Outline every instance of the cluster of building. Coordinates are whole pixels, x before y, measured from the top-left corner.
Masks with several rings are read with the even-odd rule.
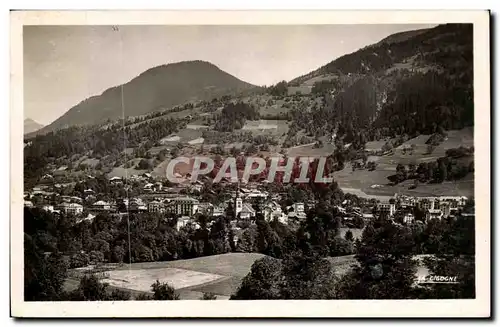
[[[201,191],[203,183],[198,181],[184,185],[178,185],[174,187],[165,187],[163,183],[154,179],[150,174],[146,173],[139,176],[131,176],[126,182],[120,177],[112,177],[108,180],[111,185],[127,188],[131,182],[141,182],[141,194],[136,197],[114,199],[110,201],[102,198],[92,189],[86,189],[78,194],[84,196],[59,196],[54,183],[50,183],[52,176],[45,176],[41,179],[49,182],[38,185],[29,192],[25,192],[25,207],[31,207],[35,206],[31,200],[36,197],[39,209],[58,214],[64,214],[78,217],[77,221],[92,220],[100,213],[106,212],[110,214],[122,215],[126,213],[139,213],[144,212],[168,214],[169,213],[178,216],[177,228],[179,229],[188,224],[197,224],[195,218],[196,214],[203,214],[209,217],[228,216],[228,210],[232,207],[231,214],[235,216],[233,220],[253,220],[259,210],[267,221],[276,219],[286,225],[290,219],[299,221],[306,218],[304,203],[296,203],[283,209],[279,203],[280,195],[270,196],[268,192],[259,190],[257,185],[246,185],[246,187],[238,187],[237,191],[232,193],[229,199],[217,205],[200,201],[193,191]]]
[[[378,212],[387,214],[390,217],[394,217],[397,213],[401,214],[405,223],[411,223],[415,221],[414,210],[416,208],[420,209],[424,214],[426,220],[433,219],[439,219],[451,217],[455,217],[459,212],[463,216],[474,216],[474,212],[463,212],[462,210],[466,205],[468,199],[464,196],[450,196],[428,197],[414,197],[403,195],[395,194],[395,196],[388,201],[385,201],[378,204]]]
[[[233,192],[229,199],[217,205],[200,201],[195,191],[201,192],[204,182],[197,181],[171,187],[167,187],[148,173],[139,175],[130,176],[126,182],[120,177],[109,177],[109,184],[122,187],[127,189],[131,182],[140,182],[141,194],[136,197],[107,200],[103,198],[99,199],[95,191],[89,188],[74,194],[83,195],[83,198],[73,195],[59,196],[58,189],[68,186],[72,183],[60,184],[49,182],[54,178],[48,174],[41,179],[50,183],[42,183],[29,192],[25,192],[25,207],[33,207],[32,197],[37,197],[42,199],[37,206],[46,211],[77,216],[79,221],[94,219],[100,213],[120,214],[145,212],[177,215],[177,229],[190,224],[198,227],[195,217],[198,213],[209,217],[213,217],[233,215],[232,221],[245,220],[253,221],[259,210],[266,221],[278,220],[282,223],[287,224],[292,221],[300,221],[306,218],[305,203],[296,203],[283,208],[279,203],[280,195],[271,195],[267,192],[260,189],[258,184],[247,184],[243,187],[238,186],[237,191]],[[376,202],[375,209],[378,214],[384,214],[391,218],[402,217],[404,223],[413,223],[415,219],[414,212],[417,207],[425,213],[425,219],[452,217],[459,212],[463,215],[473,215],[473,212],[462,212],[468,198],[462,196],[414,197],[396,194],[388,200]],[[336,207],[338,213],[348,222],[360,218],[365,221],[373,218],[373,207],[366,207],[362,208],[353,206],[346,200],[342,205]]]

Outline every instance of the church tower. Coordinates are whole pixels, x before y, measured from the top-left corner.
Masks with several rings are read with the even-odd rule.
[[[238,180],[237,190],[234,202],[234,207],[235,217],[237,218],[239,214],[242,210],[243,201],[240,195],[240,185]]]

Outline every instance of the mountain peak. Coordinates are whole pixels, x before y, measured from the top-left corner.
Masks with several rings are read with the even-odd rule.
[[[256,86],[240,80],[207,61],[199,60],[192,60],[165,64],[148,69],[127,83],[109,88],[100,95],[87,98],[75,106],[54,122],[39,132],[44,133],[69,126],[77,125],[92,124],[107,120],[121,118],[125,109],[125,116],[139,116],[163,108],[168,108],[191,101],[202,100],[208,100],[225,95],[234,95]],[[123,91],[123,106],[122,108],[122,89]]]
[[[25,118],[24,121],[24,134],[26,134],[34,132],[45,126],[41,124],[30,118]]]

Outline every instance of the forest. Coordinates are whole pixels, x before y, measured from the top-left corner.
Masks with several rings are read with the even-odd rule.
[[[130,217],[131,259],[127,252],[127,222],[114,222],[111,217],[99,216],[90,223],[73,224],[66,216],[56,220],[49,214],[26,209],[25,214],[25,244],[25,299],[30,301],[73,299],[91,300],[96,298],[85,294],[86,285],[94,283],[93,291],[99,284],[85,276],[80,281],[79,294],[65,294],[62,285],[70,268],[103,262],[136,262],[162,260],[172,260],[237,251],[244,252],[259,252],[269,256],[255,262],[233,299],[388,299],[431,298],[474,298],[474,219],[460,216],[453,219],[432,220],[425,224],[402,225],[394,223],[381,217],[372,222],[364,229],[361,239],[354,240],[351,233],[347,233],[344,238],[339,236],[340,221],[334,210],[323,202],[308,213],[306,220],[295,228],[273,221],[269,223],[258,217],[253,227],[247,227],[239,244],[231,244],[231,230],[227,219],[223,217],[216,220],[208,231],[205,217],[197,217],[202,226],[199,230],[182,229],[178,231],[169,226],[169,218],[148,216]],[[440,285],[429,287],[418,287],[414,285],[414,274],[416,266],[413,256],[419,254],[435,254],[424,262],[431,271],[441,275],[457,275],[461,283],[457,285]],[[355,253],[358,265],[342,277],[334,276],[331,265],[324,258]],[[373,276],[373,269],[382,269],[383,276]],[[114,298],[106,292],[99,299],[109,300]],[[167,285],[155,285],[168,293]],[[113,296],[125,298],[124,294],[118,293]]]

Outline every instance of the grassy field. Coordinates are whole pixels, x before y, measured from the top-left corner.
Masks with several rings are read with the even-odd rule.
[[[287,121],[283,120],[257,120],[255,121],[246,121],[245,125],[242,127],[242,131],[249,131],[255,134],[262,135],[270,135],[274,136],[279,137],[288,132],[289,127]]]
[[[447,139],[440,144],[431,154],[427,154],[427,146],[425,143],[431,135],[421,135],[409,140],[402,145],[395,149],[394,154],[386,156],[371,156],[368,160],[377,162],[377,167],[375,171],[360,170],[352,171],[352,167],[348,163],[343,170],[334,173],[334,179],[345,192],[355,194],[363,197],[386,196],[390,196],[396,193],[418,196],[455,195],[473,196],[474,192],[474,175],[471,173],[463,179],[453,182],[450,181],[439,184],[421,184],[415,189],[409,190],[414,180],[409,180],[394,186],[389,185],[388,177],[396,173],[396,166],[400,163],[406,165],[412,163],[416,165],[420,163],[434,161],[441,157],[445,156],[446,150],[463,146],[473,146],[473,128],[463,128],[465,129],[448,131]],[[401,149],[414,145],[415,149],[412,155],[403,153]],[[381,145],[371,141],[370,147],[374,148]]]
[[[199,299],[205,291],[216,294],[218,299],[227,299],[237,290],[242,280],[249,272],[253,263],[265,255],[254,253],[228,253],[226,254],[190,259],[165,262],[156,262],[134,263],[130,265],[123,265],[107,272],[108,277],[102,281],[109,283],[111,288],[132,290],[134,294],[145,293],[150,293],[150,287],[157,279],[163,282],[167,282],[175,288],[180,295],[181,299]],[[76,288],[79,283],[74,279],[68,279],[64,287],[68,290]]]
[[[126,270],[113,270],[108,272],[108,277],[102,280],[112,286],[146,292],[150,291],[152,285],[157,279],[161,282],[166,282],[176,289],[180,289],[197,285],[203,284],[217,280],[224,279],[225,276],[207,273],[203,273],[198,271],[164,267],[162,268],[136,269]]]
[[[318,157],[327,156],[331,155],[334,151],[334,146],[330,144],[326,144],[320,148],[314,148],[314,143],[311,144],[301,145],[289,148],[287,151],[288,157]]]
[[[226,300],[237,291],[242,279],[250,272],[253,262],[265,256],[257,253],[228,253],[224,254],[178,261],[137,263],[119,266],[107,272],[108,277],[102,281],[109,283],[110,290],[117,289],[130,291],[133,297],[143,293],[151,294],[150,286],[157,280],[170,283],[183,300],[193,300],[200,299],[204,293],[212,293],[216,295],[218,300]],[[354,266],[358,264],[353,254],[348,256],[332,257],[327,258],[338,276],[345,274]],[[74,277],[66,280],[64,287],[67,291],[75,289],[78,285],[78,281]],[[416,276],[428,275],[428,271],[420,261]],[[356,236],[362,230],[351,229]],[[421,260],[424,255],[418,255],[415,259]]]

